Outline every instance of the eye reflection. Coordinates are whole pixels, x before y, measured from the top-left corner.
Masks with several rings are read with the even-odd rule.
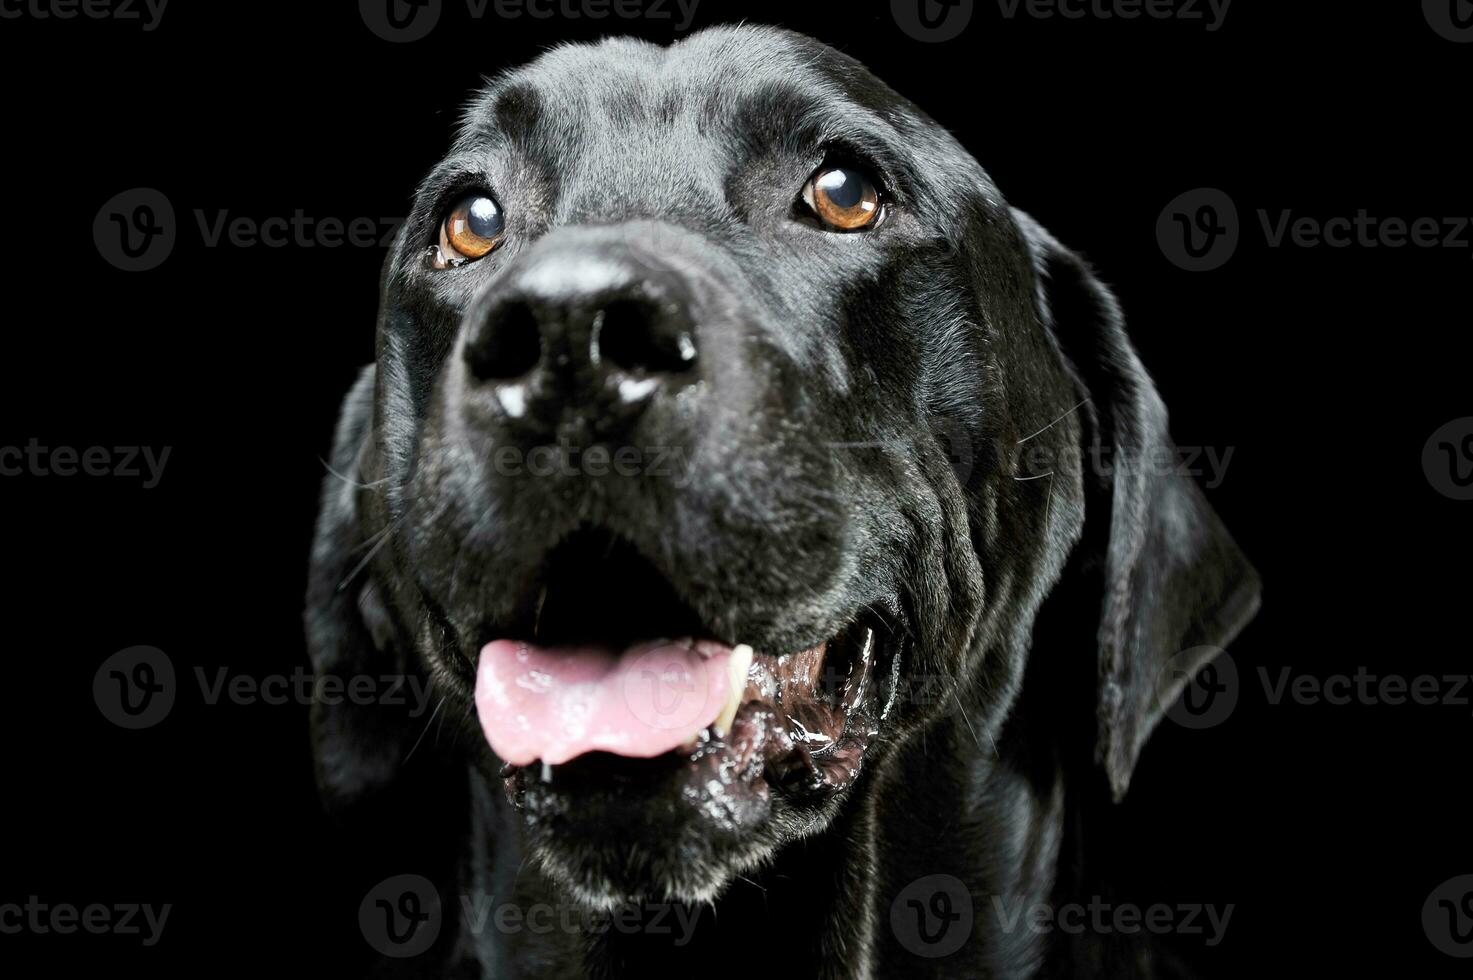
[[[446,214],[440,225],[438,246],[431,249],[432,264],[437,268],[452,268],[480,258],[491,252],[500,243],[504,230],[504,215],[494,198],[482,192],[473,192],[460,199]]]
[[[803,200],[818,218],[830,228],[843,231],[857,231],[873,226],[881,213],[879,192],[871,178],[863,171],[850,167],[824,167],[814,174],[803,189]]]

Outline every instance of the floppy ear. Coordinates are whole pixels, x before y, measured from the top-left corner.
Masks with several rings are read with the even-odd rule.
[[[356,502],[365,482],[358,460],[366,440],[371,438],[375,368],[366,366],[344,402],[335,434],[329,472],[324,479],[311,559],[305,617],[309,654],[319,687],[311,709],[311,732],[318,787],[329,808],[340,809],[392,784],[416,734],[410,709],[418,702],[412,681],[422,684],[422,674],[406,658],[382,599],[364,571],[372,544],[362,539]],[[374,696],[350,697],[355,681]],[[331,678],[336,690],[322,691],[320,685]]]
[[[1033,253],[1041,311],[1089,406],[1085,453],[1086,511],[1085,547],[1094,549],[1105,587],[1098,631],[1098,738],[1095,751],[1116,800],[1123,798],[1143,743],[1195,673],[1240,631],[1258,609],[1260,580],[1192,478],[1180,472],[1163,402],[1126,336],[1118,301],[1080,258],[1064,248],[1026,214],[1014,213]],[[1108,531],[1097,524],[1107,514]]]

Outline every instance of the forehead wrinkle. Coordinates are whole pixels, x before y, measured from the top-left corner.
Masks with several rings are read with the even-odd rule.
[[[627,37],[608,38],[593,44],[566,42],[554,46],[530,64],[486,78],[484,87],[472,97],[461,116],[458,138],[492,135],[499,128],[495,106],[511,91],[522,89],[538,95],[546,116],[560,117],[585,113],[595,101],[617,109],[622,120],[632,113],[642,122],[667,120],[705,104],[708,93],[745,90],[764,81],[801,75],[813,89],[819,88],[831,74],[820,67],[826,52],[797,35],[774,27],[741,25],[708,29],[666,47]]]
[[[710,140],[697,133],[692,114],[682,113],[663,125],[654,127],[608,117],[608,125],[590,127],[581,150],[567,161],[566,198],[558,207],[566,219],[596,216],[604,220],[627,220],[634,217],[669,217],[695,209],[713,218],[726,212],[723,187],[722,157]]]
[[[587,212],[601,193],[610,207],[647,211],[663,198],[724,204],[727,170],[766,151],[805,156],[828,144],[847,144],[874,156],[880,166],[896,171],[907,170],[904,101],[891,95],[881,104],[865,104],[882,83],[857,84],[853,70],[831,53],[774,28],[742,27],[709,30],[667,47],[627,38],[608,39],[597,44],[560,44],[529,65],[497,76],[468,105],[457,140],[457,149],[482,149],[490,142],[554,166],[570,199],[558,204]]]
[[[901,155],[899,133],[886,116],[852,100],[845,94],[825,85],[798,86],[787,83],[764,83],[742,93],[714,92],[707,95],[704,108],[705,126],[727,128],[733,137],[753,151],[775,148],[795,155],[806,154],[823,147],[841,144],[868,151],[880,157],[882,163],[897,164]]]

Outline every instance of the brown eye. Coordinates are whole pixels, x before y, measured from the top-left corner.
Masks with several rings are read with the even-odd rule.
[[[848,167],[824,167],[814,174],[803,189],[803,200],[824,224],[834,229],[844,231],[856,231],[872,226],[881,214],[879,193],[874,183],[863,171]]]
[[[480,258],[492,251],[499,244],[504,228],[503,213],[495,201],[484,193],[472,193],[462,198],[449,210],[441,224],[439,238],[439,255],[435,263],[436,267],[443,268],[460,265]]]

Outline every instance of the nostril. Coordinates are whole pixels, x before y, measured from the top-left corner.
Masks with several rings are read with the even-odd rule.
[[[672,373],[690,369],[696,361],[695,343],[690,333],[679,329],[662,329],[660,311],[648,302],[635,299],[621,299],[610,302],[598,315],[592,351],[596,363],[606,362],[626,371],[654,373]]]
[[[478,339],[466,348],[465,357],[472,372],[481,380],[507,380],[522,376],[536,366],[541,356],[541,339],[538,321],[529,306],[523,303],[511,303],[493,315],[485,324]]]

